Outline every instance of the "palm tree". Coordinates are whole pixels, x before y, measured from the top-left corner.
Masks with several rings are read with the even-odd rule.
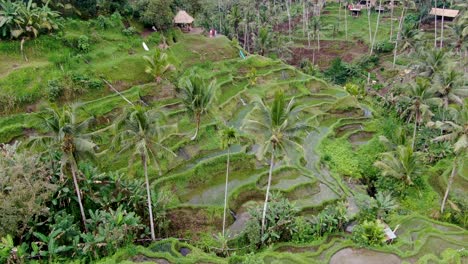
[[[174,65],[170,64],[168,59],[168,55],[160,50],[161,49],[156,49],[155,53],[152,57],[148,56],[143,56],[144,60],[148,63],[146,67],[145,72],[153,76],[156,82],[158,82],[158,83],[162,81],[162,77],[166,72],[175,70]]]
[[[258,33],[257,44],[259,48],[260,52],[260,55],[264,56],[266,51],[271,47],[271,37],[268,28],[264,27],[263,27],[261,28],[260,28]]]
[[[412,53],[416,48],[418,44],[421,39],[421,35],[419,31],[416,27],[415,25],[404,25],[401,31],[400,32],[400,40],[401,44],[399,50],[401,52],[403,52],[409,50],[409,53]]]
[[[456,19],[449,28],[450,28],[452,34],[452,38],[450,38],[453,42],[452,44],[455,48],[456,51],[460,53],[464,45],[465,47],[468,42],[468,13],[465,12],[456,18]]]
[[[465,84],[465,81],[462,74],[456,70],[450,69],[450,70],[443,72],[435,77],[435,85],[438,90],[437,92],[442,99],[443,100],[444,108],[447,109],[450,102],[456,103],[463,106],[463,99],[468,97],[468,88]]]
[[[310,127],[306,122],[299,122],[299,115],[301,111],[295,103],[294,98],[290,100],[286,105],[286,99],[283,91],[276,91],[271,107],[268,107],[264,101],[260,99],[256,100],[254,109],[247,116],[242,126],[242,130],[255,136],[261,146],[257,154],[261,160],[267,152],[271,152],[270,164],[265,199],[262,216],[262,237],[265,230],[265,220],[269,198],[273,169],[275,165],[275,158],[279,158],[284,153],[286,157],[286,161],[289,161],[288,157],[292,157],[294,150],[301,152],[303,151],[302,146],[297,143],[299,140],[299,133]]]
[[[400,99],[405,102],[409,103],[409,107],[403,111],[402,116],[408,116],[408,122],[414,119],[414,126],[412,146],[414,150],[416,136],[416,132],[419,124],[425,120],[428,120],[434,115],[431,110],[430,106],[441,106],[441,99],[435,96],[435,90],[427,79],[417,78],[416,83],[412,83],[407,89],[405,94],[400,96]]]
[[[402,28],[403,28],[403,22],[406,15],[408,9],[413,7],[416,4],[411,0],[403,0],[403,9],[400,15],[399,22],[397,37],[395,42],[394,55],[393,64],[393,68],[395,68],[397,51],[398,49],[398,44],[400,40]]]
[[[200,76],[196,75],[192,75],[192,76],[183,80],[181,84],[181,88],[183,95],[183,102],[187,110],[191,116],[195,119],[196,123],[196,131],[194,135],[190,140],[195,140],[198,134],[201,120],[201,116],[209,112],[214,96],[215,81],[213,81],[207,86],[204,81]]]
[[[236,143],[238,141],[238,137],[237,132],[234,128],[230,127],[225,127],[221,132],[220,137],[221,135],[221,146],[223,149],[227,149],[227,157],[226,174],[225,193],[224,202],[223,223],[222,236],[225,237],[226,216],[227,206],[228,200],[227,202],[228,188],[229,177],[230,157],[230,149],[231,145]]]
[[[40,116],[41,121],[48,133],[40,136],[32,137],[29,142],[34,146],[39,146],[50,151],[58,151],[62,153],[60,164],[60,174],[63,176],[67,167],[71,173],[83,224],[85,231],[87,232],[85,211],[82,202],[81,192],[78,181],[78,175],[79,170],[77,164],[78,158],[92,158],[98,146],[92,140],[92,133],[86,133],[94,118],[89,118],[81,122],[78,121],[77,110],[78,105],[73,105],[64,107],[61,112],[57,109],[50,108],[45,114]]]
[[[381,219],[382,218],[389,212],[394,209],[397,208],[397,203],[393,197],[392,196],[390,192],[378,192],[376,195],[375,199],[377,208],[377,218]]]
[[[167,152],[175,156],[177,155],[162,144],[167,132],[172,126],[161,125],[161,121],[165,116],[159,111],[147,110],[139,106],[127,108],[116,123],[116,135],[113,141],[113,146],[120,149],[119,153],[122,153],[133,148],[132,160],[140,157],[144,171],[147,195],[147,203],[150,221],[151,239],[154,240],[156,239],[155,235],[150,188],[147,165],[153,161],[155,166],[159,171],[160,176],[162,172],[159,162],[156,158],[159,153]]]
[[[239,40],[239,34],[238,36],[239,30],[239,26],[241,22],[242,19],[238,5],[234,5],[230,10],[230,11],[227,18],[229,22],[232,26],[234,28],[234,32],[237,40],[238,38]]]
[[[398,146],[395,151],[387,152],[383,153],[380,160],[375,162],[374,166],[380,169],[383,176],[390,176],[404,181],[408,185],[412,185],[414,178],[421,175],[423,171],[421,166],[422,162],[421,158],[422,154],[419,152],[414,152],[412,146]]]
[[[459,163],[464,162],[468,147],[468,110],[465,103],[462,109],[455,114],[455,122],[449,121],[442,122],[438,121],[434,123],[429,123],[428,126],[431,127],[435,127],[444,131],[445,133],[444,135],[436,137],[432,141],[436,142],[447,141],[453,142],[455,157],[452,166],[452,170],[443,199],[441,206],[441,213],[443,213],[446,201],[455,176],[457,172],[457,168],[461,167],[461,164],[457,164]]]
[[[447,65],[448,54],[444,50],[440,49],[433,49],[429,50],[420,50],[417,54],[417,62],[418,70],[421,76],[427,77],[431,79],[437,74],[443,71]]]

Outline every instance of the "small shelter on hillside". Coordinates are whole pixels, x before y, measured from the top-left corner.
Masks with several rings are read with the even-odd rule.
[[[441,18],[444,17],[444,19],[451,20],[455,19],[458,15],[459,14],[459,10],[450,9],[436,8],[432,8],[429,14],[432,15],[436,16]]]
[[[186,31],[190,31],[192,27],[193,21],[194,23],[194,18],[187,13],[186,11],[180,10],[176,15],[174,18],[174,24],[179,27],[183,30]]]

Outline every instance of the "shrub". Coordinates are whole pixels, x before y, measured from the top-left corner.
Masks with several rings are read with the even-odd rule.
[[[138,34],[137,30],[135,30],[137,29],[133,27],[130,27],[123,29],[122,33],[127,36],[130,36]]]
[[[376,45],[376,49],[375,47],[376,52],[381,53],[388,53],[394,50],[394,44],[389,41],[381,41],[383,42],[378,42]]]
[[[364,87],[360,85],[351,83],[347,83],[344,87],[344,88],[347,92],[353,96],[358,97],[356,98],[361,98],[366,95]]]
[[[324,210],[317,215],[312,222],[313,226],[313,231],[315,236],[321,236],[343,230],[345,224],[348,220],[346,214],[347,212],[345,204],[341,202],[335,205],[330,205],[326,206]]]
[[[261,242],[268,244],[283,241],[288,241],[291,239],[294,232],[294,220],[296,216],[297,209],[288,199],[284,198],[283,199],[279,193],[271,193],[271,200],[268,204],[268,209],[266,215],[265,231],[262,238],[261,236],[260,238],[262,214],[263,207],[260,207],[250,210],[252,218],[248,223],[245,233],[251,247],[253,247]]]
[[[90,48],[90,43],[89,38],[85,35],[80,35],[77,42],[77,49],[81,52],[85,53],[89,52]]]
[[[362,223],[354,227],[352,235],[352,240],[356,243],[361,246],[379,246],[384,244],[385,240],[385,236],[384,229],[385,227],[380,220],[372,221],[367,221],[367,220]]]
[[[96,258],[111,254],[112,254],[120,247],[132,242],[136,237],[138,231],[144,227],[140,223],[140,217],[133,212],[127,212],[120,207],[115,210],[110,209],[109,211],[97,210],[94,212],[90,211],[90,218],[88,221],[89,233],[83,234],[81,236],[84,241],[83,254]]]
[[[326,77],[335,83],[341,85],[345,84],[348,80],[349,79],[353,78],[360,75],[359,69],[342,61],[341,58],[337,58],[332,61],[332,62],[331,66],[324,72],[325,76]]]
[[[0,145],[0,190],[0,213],[0,238],[9,234],[14,236],[21,235],[28,227],[28,223],[34,215],[46,215],[48,210],[45,204],[52,195],[56,188],[55,184],[50,184],[49,179],[53,173],[44,162],[40,160],[38,155],[29,151],[19,153],[18,150],[20,143],[16,143],[12,145]]]
[[[46,89],[46,94],[49,101],[54,101],[58,99],[63,93],[63,87],[59,82],[58,80],[49,80]]]
[[[310,222],[303,217],[297,217],[294,223],[294,227],[295,231],[292,237],[292,241],[300,243],[303,243],[308,242],[312,240],[314,236],[313,229]]]

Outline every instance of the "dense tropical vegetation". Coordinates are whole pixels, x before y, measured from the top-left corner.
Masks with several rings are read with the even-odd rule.
[[[256,0],[85,0],[0,0],[0,263],[97,262],[224,263],[375,263],[376,258],[394,263],[467,263],[468,207],[467,195],[468,157],[468,15],[466,2],[413,0],[371,1],[369,9],[356,1]],[[191,27],[178,28],[172,19],[182,9],[196,19]],[[431,8],[458,11],[455,18],[431,15]],[[212,28],[219,34],[207,36]]]

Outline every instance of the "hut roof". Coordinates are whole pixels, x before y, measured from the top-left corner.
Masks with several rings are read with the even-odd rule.
[[[430,15],[441,16],[454,18],[458,15],[459,11],[460,10],[448,9],[436,8],[432,8],[430,14]]]
[[[194,19],[194,18],[189,15],[186,11],[180,10],[174,18],[174,23],[179,24],[189,24],[193,23]]]

